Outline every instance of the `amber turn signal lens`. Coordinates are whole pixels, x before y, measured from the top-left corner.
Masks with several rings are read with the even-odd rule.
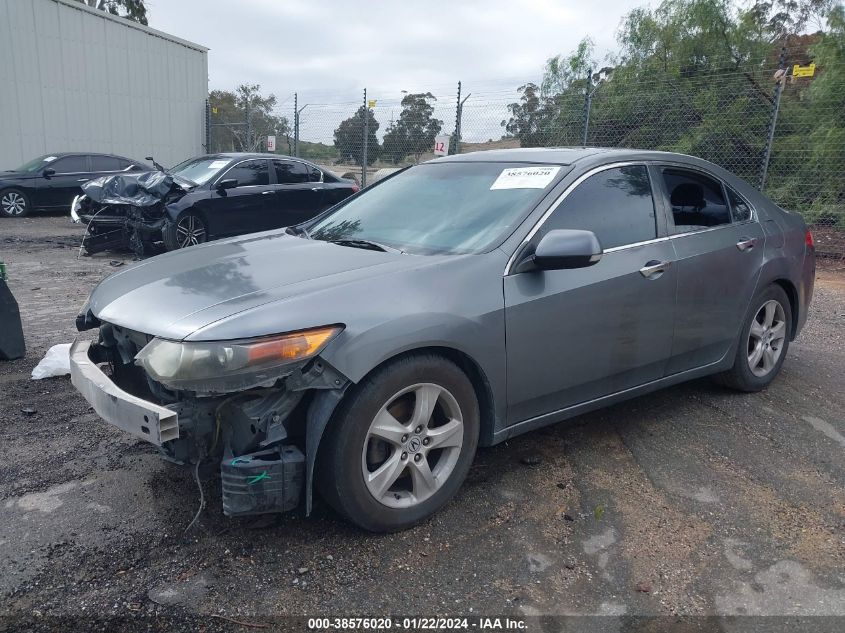
[[[260,342],[250,344],[248,348],[248,362],[258,362],[271,359],[279,359],[287,361],[293,361],[310,357],[314,355],[342,329],[336,326],[329,326],[290,334]]]

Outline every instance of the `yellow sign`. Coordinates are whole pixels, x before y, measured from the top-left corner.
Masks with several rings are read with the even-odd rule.
[[[212,113],[217,114],[218,112],[218,108],[216,107],[212,107]]]
[[[368,103],[368,108],[375,108],[376,106],[377,101],[375,100],[369,100]]]
[[[815,70],[815,63],[812,63],[807,66],[793,65],[792,77],[813,77]]]

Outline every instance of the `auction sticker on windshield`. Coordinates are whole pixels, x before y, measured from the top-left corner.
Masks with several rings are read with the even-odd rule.
[[[208,165],[208,169],[218,169],[223,167],[230,161],[226,160],[215,160],[217,161],[213,161]]]
[[[535,167],[524,167],[504,169],[491,186],[489,190],[533,188],[543,189],[553,180],[561,167],[555,166],[537,166]]]

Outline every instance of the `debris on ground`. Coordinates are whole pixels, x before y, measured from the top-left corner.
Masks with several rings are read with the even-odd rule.
[[[530,466],[535,466],[541,464],[543,460],[539,456],[535,455],[530,455],[524,456],[520,460],[522,464]]]
[[[69,353],[71,344],[60,344],[50,347],[43,359],[32,369],[31,378],[37,380],[50,377],[61,376],[70,374],[70,366]]]

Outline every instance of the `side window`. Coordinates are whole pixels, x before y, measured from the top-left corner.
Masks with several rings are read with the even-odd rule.
[[[669,168],[663,168],[662,173],[671,206],[675,228],[673,233],[678,234],[731,223],[730,210],[724,198],[721,186],[719,182],[697,171]]]
[[[730,188],[726,187],[731,209],[732,218],[734,222],[745,222],[751,220],[753,216],[751,206],[734,191]]]
[[[641,165],[607,169],[592,176],[576,187],[564,200],[542,227],[544,232],[556,229],[573,229],[590,230],[595,233],[604,249],[650,240],[656,238],[655,210],[647,168]]]
[[[113,157],[107,156],[91,155],[91,162],[92,166],[91,168],[92,172],[119,171],[124,168],[119,159]]]
[[[274,165],[278,184],[293,184],[307,182],[309,181],[309,169],[302,163],[291,161],[274,161]]]
[[[322,173],[319,169],[315,168],[309,168],[309,180],[312,182],[322,182]]]
[[[71,156],[63,157],[50,164],[50,167],[54,169],[56,174],[73,173],[88,172],[89,170],[86,156],[82,155],[75,156]]]
[[[237,179],[237,187],[269,185],[269,172],[266,160],[252,160],[243,162],[229,170],[223,177],[223,179]]]

